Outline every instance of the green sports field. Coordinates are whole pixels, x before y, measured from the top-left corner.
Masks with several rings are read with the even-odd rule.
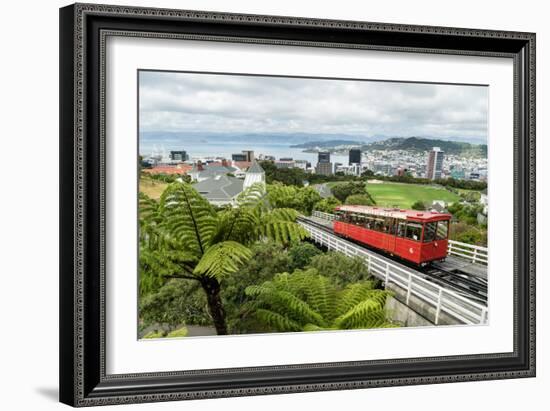
[[[410,184],[385,182],[381,183],[367,183],[367,190],[379,206],[393,206],[401,208],[410,208],[415,201],[420,201],[431,204],[435,200],[442,200],[448,203],[460,200],[459,196],[444,189],[439,187],[426,185]]]

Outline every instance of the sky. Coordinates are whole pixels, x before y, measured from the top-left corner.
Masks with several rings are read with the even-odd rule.
[[[371,136],[377,135],[409,137],[414,136],[468,140],[486,140],[487,130],[488,88],[481,86],[345,80],[307,79],[302,78],[190,73],[157,72],[141,71],[139,82],[140,104],[140,131],[189,132],[275,132],[332,133]]]

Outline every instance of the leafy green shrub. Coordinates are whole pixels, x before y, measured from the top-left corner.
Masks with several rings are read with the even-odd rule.
[[[325,198],[321,200],[314,205],[313,210],[314,210],[327,213],[334,213],[334,211],[336,207],[341,205],[342,204],[337,198],[330,196],[332,197]]]
[[[367,194],[366,183],[362,181],[349,181],[351,182],[340,183],[333,186],[331,190],[334,196],[335,197],[343,203],[349,196],[356,194]]]
[[[460,222],[451,224],[450,233],[450,239],[470,244],[483,246],[487,246],[487,226],[482,226],[472,225],[465,222]]]
[[[483,210],[483,206],[481,204],[473,205],[467,205],[456,202],[448,206],[448,211],[459,221],[471,225],[477,225],[477,214]]]
[[[288,253],[291,260],[291,271],[299,268],[303,268],[310,263],[312,258],[323,253],[323,252],[313,245],[313,244],[305,242],[301,242],[293,245],[289,248]],[[276,271],[279,272],[284,272],[282,271]]]
[[[426,205],[421,201],[417,201],[413,203],[411,207],[413,210],[417,210],[422,211],[426,210]]]
[[[267,185],[267,196],[270,205],[275,208],[291,208],[301,212],[307,215],[310,215],[316,203],[322,199],[320,195],[313,187],[308,187],[286,186],[278,182]]]
[[[251,247],[252,255],[248,263],[230,277],[225,278],[222,284],[222,298],[226,312],[227,320],[229,329],[234,333],[244,333],[254,328],[254,324],[240,318],[240,314],[242,306],[247,299],[245,292],[245,288],[250,285],[261,283],[272,279],[276,273],[288,271],[292,269],[292,259],[282,245],[269,241],[256,243]]]
[[[198,282],[181,279],[173,279],[168,282],[155,293],[142,296],[139,309],[140,316],[145,324],[156,324],[154,323],[166,324],[171,327],[175,327],[181,324],[210,325],[212,321],[208,313],[206,298]]]
[[[348,284],[370,279],[372,278],[368,271],[368,270],[362,259],[358,257],[349,257],[337,252],[328,252],[316,256],[311,259],[308,267],[315,269],[322,275],[332,279],[335,283],[343,286]]]

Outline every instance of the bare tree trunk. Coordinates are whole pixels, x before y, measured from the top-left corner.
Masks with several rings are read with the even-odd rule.
[[[206,277],[200,280],[202,286],[206,294],[210,315],[211,315],[218,335],[227,335],[227,327],[225,319],[225,310],[224,310],[220,294],[220,285],[216,278]]]

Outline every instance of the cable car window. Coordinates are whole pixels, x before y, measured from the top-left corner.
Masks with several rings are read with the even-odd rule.
[[[421,237],[422,231],[422,224],[416,223],[408,223],[407,226],[406,233],[405,237],[407,238],[415,241],[419,241]]]
[[[406,236],[405,235],[406,229],[406,223],[404,222],[399,222],[397,232],[397,236],[402,237]]]
[[[379,232],[383,231],[384,221],[382,218],[376,218],[374,222],[374,230],[379,231]]]
[[[393,226],[393,219],[388,217],[387,216],[384,220],[384,223],[382,228],[383,232],[388,234],[392,234]]]
[[[436,237],[437,223],[438,222],[430,222],[425,224],[424,229],[424,233],[423,242],[430,242],[434,241]]]
[[[448,238],[448,227],[449,221],[439,221],[437,225],[437,231],[436,238],[439,240],[443,240]]]
[[[365,228],[370,229],[372,230],[373,228],[374,223],[372,217],[370,216],[366,216],[365,221]]]

